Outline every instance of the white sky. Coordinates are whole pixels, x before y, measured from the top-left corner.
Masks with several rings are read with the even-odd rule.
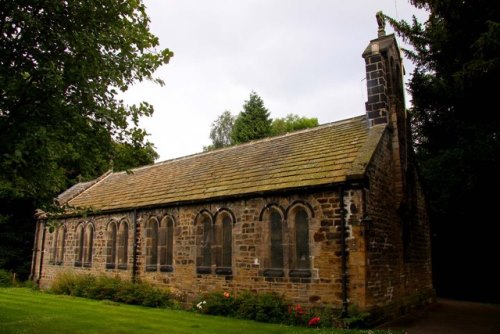
[[[217,0],[144,0],[151,20],[150,30],[160,39],[160,48],[169,48],[175,54],[168,65],[161,67],[155,74],[167,83],[162,87],[148,82],[137,84],[124,94],[126,103],[149,102],[156,108],[153,117],[142,120],[141,124],[151,135],[148,139],[155,144],[160,161],[200,152],[203,146],[210,144],[209,134],[211,123],[226,109],[237,115],[251,91],[255,91],[263,100],[272,118],[283,117],[290,113],[317,118],[321,124],[363,114],[366,95],[364,59],[360,56],[370,40],[377,37],[376,12],[380,10],[395,18],[409,20],[414,13],[421,19],[426,14],[418,11],[405,0]],[[406,60],[406,72],[411,73],[413,66]],[[392,33],[391,27],[387,24],[386,33]]]

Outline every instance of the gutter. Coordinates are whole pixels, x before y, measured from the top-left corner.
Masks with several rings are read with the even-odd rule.
[[[340,185],[339,188],[340,205],[341,219],[341,258],[342,298],[342,305],[341,318],[344,318],[348,316],[348,289],[347,284],[348,284],[347,261],[347,256],[346,233],[346,218],[345,220],[346,212],[344,200],[344,189],[343,185]]]
[[[262,197],[268,197],[285,195],[289,193],[294,193],[305,194],[325,190],[329,190],[338,188],[348,184],[355,187],[361,187],[361,185],[366,183],[366,178],[362,175],[355,175],[351,176],[347,175],[345,180],[337,182],[318,185],[289,188],[264,191],[259,191],[241,194],[227,195],[217,196],[206,198],[172,201],[174,202],[165,202],[154,204],[150,204],[135,206],[127,206],[108,209],[99,209],[93,210],[90,208],[84,213],[88,216],[92,216],[108,214],[121,213],[125,211],[142,210],[152,210],[162,208],[185,206],[192,205],[201,205],[219,201],[236,200],[244,200],[249,198]],[[49,216],[56,219],[82,217],[82,212],[74,212],[72,213],[53,214]]]

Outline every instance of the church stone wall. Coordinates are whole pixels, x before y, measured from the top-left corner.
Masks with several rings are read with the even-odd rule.
[[[372,309],[385,308],[384,313],[393,313],[396,315],[405,312],[411,305],[427,303],[434,295],[432,284],[430,248],[430,233],[429,224],[426,213],[426,205],[423,192],[418,182],[415,169],[410,165],[403,176],[403,180],[398,178],[395,169],[391,136],[391,130],[387,130],[368,169],[367,174],[369,181],[369,186],[365,191],[367,219],[364,223],[367,271],[366,282],[366,306]]]
[[[77,218],[62,219],[58,222],[66,227],[63,262],[58,264],[50,261],[50,256],[44,256],[43,272],[40,282],[42,287],[49,287],[57,274],[66,271],[97,274],[118,275],[126,280],[134,276],[138,279],[171,289],[186,295],[189,301],[195,301],[203,292],[216,291],[227,291],[234,294],[246,290],[261,292],[278,292],[291,302],[307,305],[342,307],[341,245],[340,240],[341,211],[338,187],[328,190],[267,197],[260,197],[142,210]],[[303,207],[308,213],[308,226],[310,257],[310,275],[292,276],[289,259],[284,265],[284,277],[265,276],[265,266],[269,253],[269,232],[266,210],[271,207],[281,211],[283,217],[284,235],[293,234],[293,227],[291,215],[295,207]],[[196,219],[201,212],[213,216],[222,210],[230,211],[235,219],[232,230],[232,273],[215,274],[215,270],[208,274],[198,272],[196,264],[199,248],[196,237],[200,227]],[[348,257],[351,302],[362,306],[365,293],[364,284],[366,268],[362,227],[359,222],[363,214],[362,191],[358,189],[345,189]],[[150,271],[146,265],[146,222],[154,216],[159,220],[168,215],[174,219],[173,267],[169,273],[160,270]],[[106,269],[107,241],[107,226],[110,221],[123,221],[129,222],[128,259],[126,268]],[[79,223],[93,224],[95,231],[91,265],[75,267],[77,243],[77,227]],[[54,245],[56,233],[46,230],[45,252],[50,254]],[[294,242],[284,237],[284,253],[292,252],[290,244]],[[137,242],[136,264],[134,267],[134,234]]]

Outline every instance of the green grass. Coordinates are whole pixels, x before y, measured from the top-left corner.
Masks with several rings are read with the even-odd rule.
[[[63,333],[166,333],[170,334],[183,333],[212,333],[216,334],[235,333],[261,334],[266,333],[316,333],[320,334],[349,333],[392,333],[389,331],[365,331],[322,329],[321,330],[260,323],[256,322],[219,317],[202,315],[195,313],[177,310],[157,309],[114,303],[107,301],[98,301],[60,295],[54,295],[24,288],[0,288],[0,333],[48,333],[52,334]]]

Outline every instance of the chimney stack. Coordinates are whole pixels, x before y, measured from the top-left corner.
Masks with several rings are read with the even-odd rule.
[[[366,103],[366,113],[369,127],[380,124],[388,124],[391,120],[391,110],[399,109],[398,113],[404,112],[404,100],[401,59],[400,52],[394,34],[386,35],[385,30],[385,18],[383,12],[378,12],[376,15],[378,26],[378,38],[371,41],[365,50],[362,55],[365,60],[366,70],[367,92],[368,99]]]

